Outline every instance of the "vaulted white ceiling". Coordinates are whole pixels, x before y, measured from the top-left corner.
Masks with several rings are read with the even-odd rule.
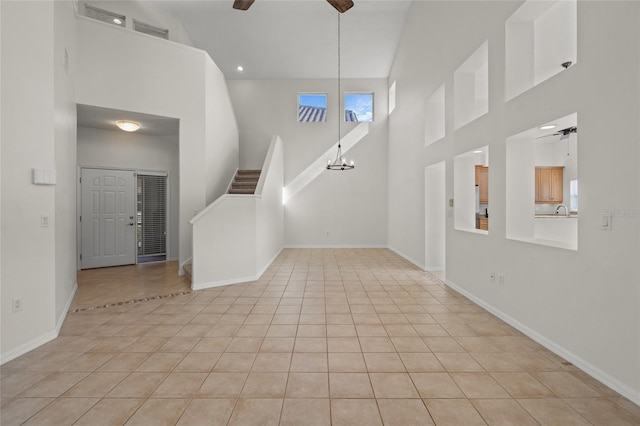
[[[227,79],[272,79],[335,78],[337,74],[337,28],[338,12],[324,0],[257,0],[248,11],[233,10],[231,0],[190,1],[158,0],[151,3],[171,13],[181,21],[196,47],[206,50],[223,72]],[[355,6],[341,16],[341,73],[343,78],[387,78],[408,12],[410,1],[398,0],[354,0]],[[238,65],[245,67],[243,73],[236,70]]]

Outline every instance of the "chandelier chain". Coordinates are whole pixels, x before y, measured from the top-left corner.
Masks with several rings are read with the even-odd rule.
[[[337,106],[338,124],[337,129],[338,135],[338,145],[337,154],[334,162],[329,161],[326,167],[329,170],[352,170],[355,166],[354,161],[348,162],[342,157],[341,142],[341,121],[347,116],[342,114],[341,105],[341,48],[341,17],[339,12],[337,18],[337,63],[338,67],[337,74],[337,87],[338,91],[337,96]]]
[[[337,110],[338,114],[338,147],[340,151],[341,147],[341,98],[341,27],[340,23],[341,15],[342,14],[338,13],[337,37],[338,41],[337,50],[338,67],[337,74],[338,82],[337,86],[338,86],[337,102],[338,106]],[[339,151],[339,155],[342,154]]]

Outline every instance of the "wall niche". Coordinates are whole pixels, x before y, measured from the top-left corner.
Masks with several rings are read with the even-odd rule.
[[[532,0],[527,0],[505,23],[506,100],[510,100],[528,90],[570,67],[577,63],[577,0],[538,1]]]

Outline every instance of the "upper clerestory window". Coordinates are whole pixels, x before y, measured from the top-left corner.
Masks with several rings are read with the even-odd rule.
[[[122,27],[126,27],[126,16],[112,12],[102,9],[96,7],[85,3],[85,15],[89,18],[97,20]]]
[[[143,33],[164,39],[168,41],[168,36],[169,30],[141,22],[134,19],[133,22],[134,30]]]
[[[327,94],[323,93],[298,93],[298,122],[327,122]]]
[[[372,122],[374,118],[374,105],[373,103],[374,93],[349,93],[345,95],[345,121],[350,122]]]

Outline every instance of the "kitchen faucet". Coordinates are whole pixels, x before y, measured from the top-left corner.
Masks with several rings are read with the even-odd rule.
[[[569,212],[567,207],[563,204],[561,204],[556,208],[556,212],[554,213],[558,214],[561,207],[565,209],[565,216],[569,216]]]

